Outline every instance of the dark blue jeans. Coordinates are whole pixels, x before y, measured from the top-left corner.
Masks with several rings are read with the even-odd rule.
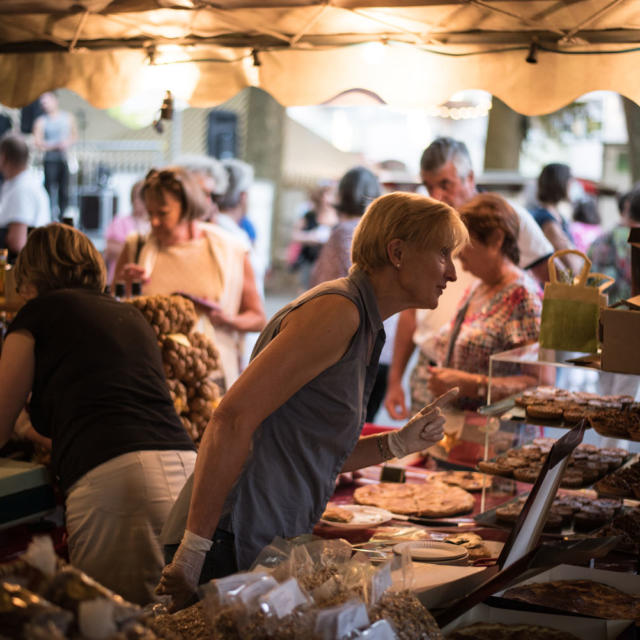
[[[216,578],[221,578],[237,572],[237,566],[235,556],[234,535],[221,529],[217,529],[213,537],[213,543],[209,552],[207,552],[198,584],[202,584]],[[172,560],[174,555],[179,545],[178,544],[164,545],[165,564],[169,564]]]

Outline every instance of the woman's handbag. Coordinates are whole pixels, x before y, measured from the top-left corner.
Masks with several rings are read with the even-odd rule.
[[[597,273],[590,273],[591,261],[584,253],[570,248],[553,253],[548,262],[550,281],[545,283],[539,343],[541,347],[552,349],[595,353],[598,347],[598,325],[600,309],[607,305],[607,296],[603,291],[615,281],[612,277]],[[585,263],[579,275],[570,282],[559,282],[554,260],[569,253],[577,254]],[[597,279],[597,284],[587,285],[589,278]]]

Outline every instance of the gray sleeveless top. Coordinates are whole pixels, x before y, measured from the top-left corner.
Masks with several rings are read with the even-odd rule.
[[[247,570],[262,548],[276,536],[289,537],[310,532],[322,513],[334,490],[336,478],[356,444],[363,426],[367,403],[376,375],[379,355],[385,339],[382,322],[370,280],[363,271],[355,268],[348,277],[319,285],[280,310],[271,320],[258,339],[252,357],[261,351],[278,333],[283,319],[292,310],[321,295],[340,294],[354,302],[360,312],[360,324],[347,351],[341,359],[309,382],[266,419],[254,433],[251,452],[242,472],[227,499],[219,527],[234,532],[238,570]]]
[[[71,136],[71,119],[69,113],[62,111],[58,111],[55,117],[45,115],[44,126],[44,137],[47,143],[59,144]],[[57,159],[66,157],[66,152],[58,149],[53,149],[45,152],[45,160]]]

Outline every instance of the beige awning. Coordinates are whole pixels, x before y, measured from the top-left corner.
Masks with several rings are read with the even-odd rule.
[[[373,92],[389,105],[424,106],[446,102],[457,90],[482,89],[495,94],[519,112],[531,115],[553,111],[592,90],[614,90],[640,103],[640,85],[637,70],[640,66],[640,2],[636,0],[434,0],[424,2],[383,0],[225,0],[1,0],[0,9],[0,102],[11,107],[26,105],[47,89],[67,86],[99,108],[115,106],[158,77],[195,107],[219,104],[247,86],[260,86],[285,106],[327,102],[341,92],[356,88]],[[525,62],[533,42],[537,64]]]

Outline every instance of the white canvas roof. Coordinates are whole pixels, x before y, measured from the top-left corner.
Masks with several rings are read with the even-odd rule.
[[[495,94],[517,111],[531,115],[553,111],[591,90],[612,90],[640,103],[640,2],[636,0],[434,0],[426,1],[358,0],[0,0],[0,104],[22,107],[50,88],[69,87],[101,109],[120,104],[139,87],[148,72],[177,76],[184,81],[184,97],[194,106],[210,106],[226,100],[248,85],[260,86],[285,106],[321,103],[353,88],[369,90],[391,105],[424,106],[444,102],[459,90],[482,89]],[[525,62],[532,42],[537,44],[537,65]]]

